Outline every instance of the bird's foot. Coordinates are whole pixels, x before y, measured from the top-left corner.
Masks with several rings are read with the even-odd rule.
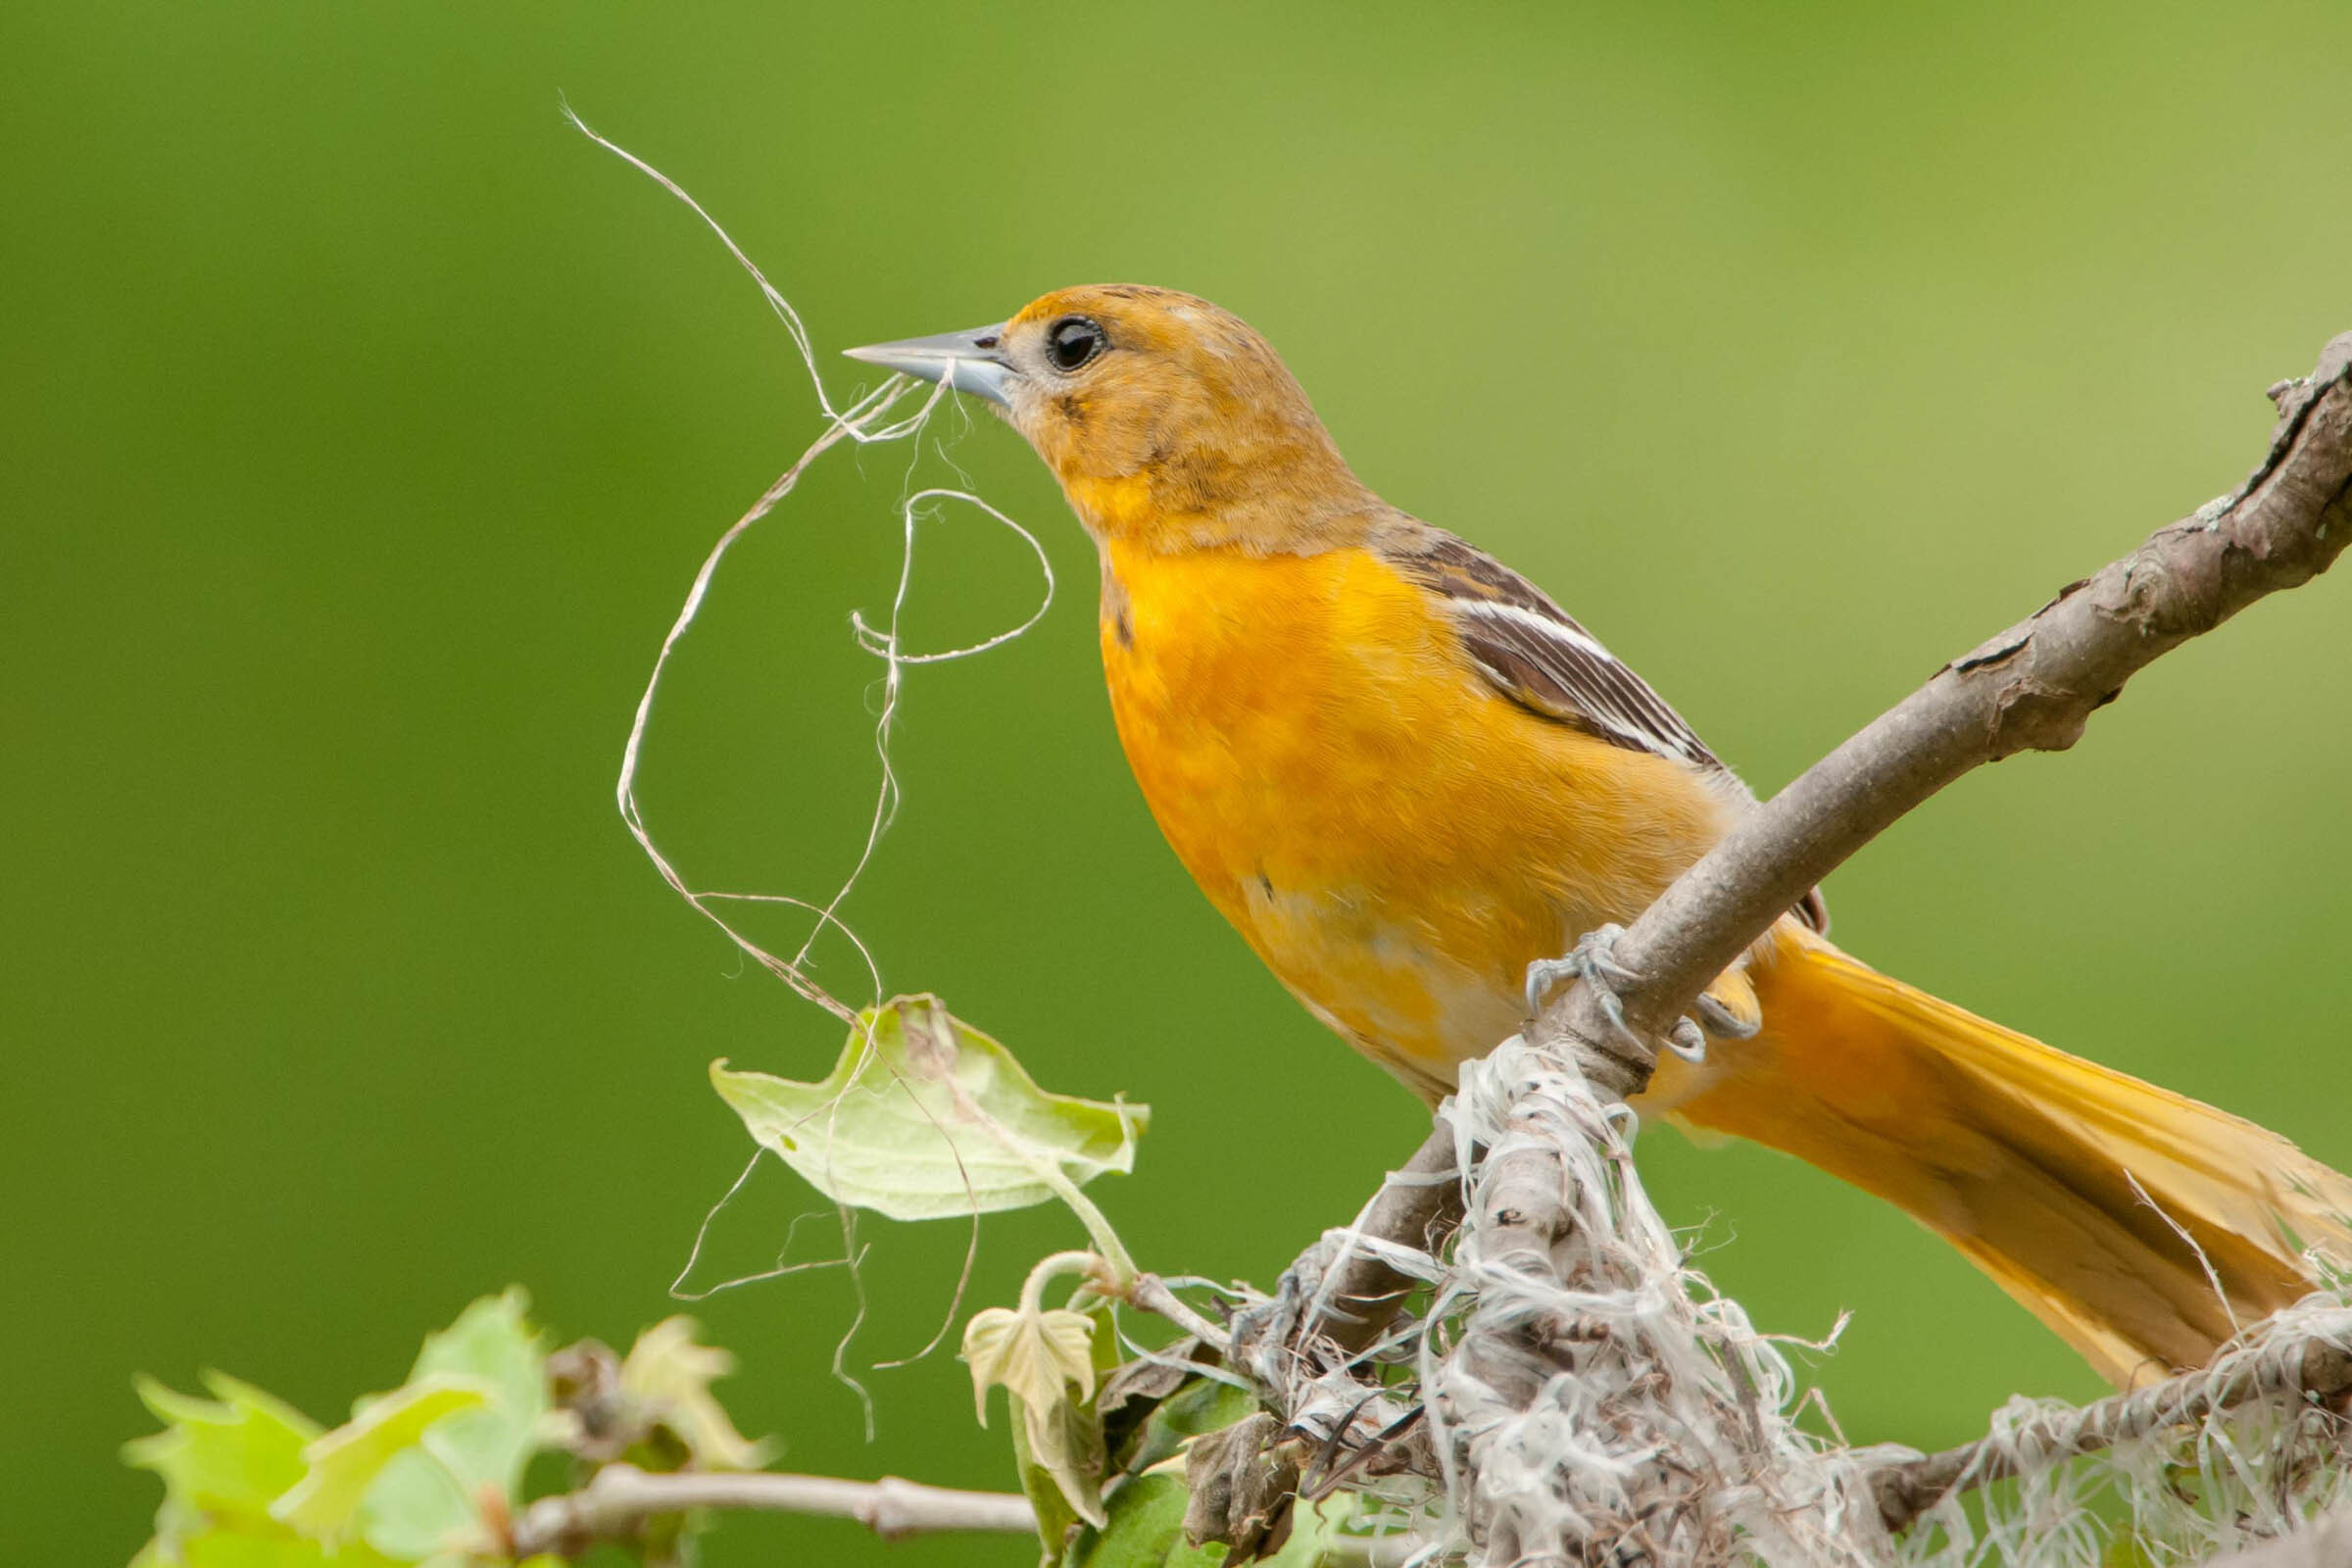
[[[1563,981],[1583,980],[1592,987],[1604,1016],[1623,1039],[1638,1046],[1644,1043],[1626,1021],[1617,987],[1638,978],[1637,974],[1614,959],[1614,948],[1625,929],[1616,923],[1605,923],[1583,935],[1566,956],[1533,961],[1527,968],[1525,982],[1529,1015],[1540,1015],[1549,992]]]
[[[1535,960],[1526,971],[1526,997],[1530,1017],[1540,1015],[1546,997],[1561,981],[1582,980],[1592,987],[1601,1013],[1621,1040],[1642,1051],[1650,1046],[1628,1022],[1617,987],[1638,978],[1637,973],[1615,960],[1614,946],[1625,930],[1615,923],[1604,923],[1581,937],[1573,950],[1561,957]],[[1697,1019],[1683,1015],[1666,1031],[1662,1043],[1679,1056],[1693,1063],[1705,1060],[1706,1033]],[[1755,1032],[1753,1027],[1703,996],[1696,1004],[1699,1015],[1713,1025],[1719,1016],[1731,1026],[1717,1031],[1740,1039]]]
[[[1703,993],[1694,1003],[1694,1011],[1707,1034],[1727,1039],[1745,1040],[1754,1037],[1761,1029],[1760,1017],[1742,1014],[1712,995]]]

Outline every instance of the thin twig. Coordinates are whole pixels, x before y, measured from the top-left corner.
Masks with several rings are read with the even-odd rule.
[[[1175,1323],[1186,1332],[1221,1352],[1230,1348],[1230,1338],[1226,1331],[1187,1304],[1156,1274],[1143,1273],[1138,1275],[1126,1292],[1126,1299],[1137,1308],[1154,1313]]]
[[[943,1489],[889,1476],[873,1482],[779,1473],[648,1473],[625,1464],[606,1464],[583,1491],[533,1501],[513,1524],[507,1547],[516,1561],[544,1552],[573,1558],[597,1544],[630,1540],[649,1519],[704,1508],[739,1509],[853,1519],[886,1540],[948,1532],[1027,1533],[1035,1529],[1034,1512],[1024,1495]]]

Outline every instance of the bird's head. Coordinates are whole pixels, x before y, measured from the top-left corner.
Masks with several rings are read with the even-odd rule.
[[[1271,347],[1243,320],[1203,299],[1171,290],[1134,285],[1089,285],[1049,292],[998,325],[850,350],[850,357],[951,386],[995,404],[1053,469],[1082,520],[1100,535],[1163,535],[1200,542],[1229,534],[1271,506],[1361,506],[1368,498],[1341,459],[1303,392]]]

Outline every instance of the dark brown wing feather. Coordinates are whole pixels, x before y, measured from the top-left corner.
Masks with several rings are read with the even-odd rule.
[[[1447,599],[1465,649],[1504,695],[1541,715],[1574,726],[1613,745],[1653,752],[1710,771],[1730,772],[1673,709],[1553,601],[1518,574],[1463,541],[1432,530],[1424,548],[1399,562],[1420,583]]]
[[[1622,748],[1651,752],[1728,780],[1736,777],[1669,705],[1546,595],[1505,565],[1456,537],[1424,526],[1392,557],[1413,579],[1446,599],[1465,651],[1498,692],[1533,712]],[[1827,931],[1827,909],[1817,889],[1795,907],[1799,917],[1816,930]]]

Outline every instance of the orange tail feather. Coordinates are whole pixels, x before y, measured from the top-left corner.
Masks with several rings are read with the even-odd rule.
[[[1666,1056],[1641,1109],[1788,1152],[1899,1206],[1949,1241],[2120,1387],[2202,1363],[2234,1332],[2313,1289],[2303,1252],[2312,1246],[2352,1260],[2352,1183],[2267,1130],[2202,1103],[2052,1049],[1880,974],[1787,919],[1749,974],[1762,1005],[1764,1032],[1746,1042],[1711,1042],[1708,1063],[1694,1067]]]

